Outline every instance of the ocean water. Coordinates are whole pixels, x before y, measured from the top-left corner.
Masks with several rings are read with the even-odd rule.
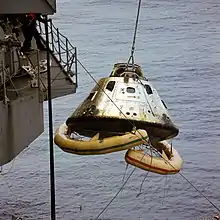
[[[135,61],[143,67],[146,75],[156,87],[160,95],[165,101],[173,119],[180,129],[180,134],[173,140],[173,144],[180,153],[184,160],[182,174],[208,198],[218,207],[220,207],[220,81],[219,73],[220,69],[220,0],[143,0],[141,10],[136,44]],[[95,79],[109,75],[114,63],[121,61],[125,61],[129,58],[138,2],[133,0],[57,0],[57,13],[53,17],[55,25],[61,30],[78,49],[78,57]],[[86,220],[95,219],[121,187],[126,165],[124,159],[125,152],[96,156],[79,156],[66,153],[55,146],[56,200],[56,207],[57,219],[70,220]],[[148,219],[157,220],[186,220],[202,219],[216,214],[217,210],[202,196],[180,175],[162,176],[151,173],[146,176],[146,172],[136,169],[122,191],[99,219],[106,220],[144,220]],[[23,220],[50,219],[49,162],[48,126],[47,105],[45,102],[45,132],[17,157],[14,161],[2,168],[6,175],[0,175],[0,219],[11,219],[10,215],[20,216]],[[64,122],[67,118],[92,89],[95,83],[82,68],[79,68],[79,87],[76,94],[71,95],[53,100],[54,129]],[[131,173],[134,168],[128,167],[125,178]],[[141,184],[145,177],[141,192],[139,196]]]

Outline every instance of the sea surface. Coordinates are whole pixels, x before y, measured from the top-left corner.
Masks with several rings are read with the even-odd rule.
[[[220,0],[142,0],[142,4],[136,42],[135,61],[143,67],[146,75],[156,87],[161,97],[165,100],[171,116],[180,129],[180,134],[173,140],[173,144],[180,153],[184,160],[182,174],[186,179],[180,175],[162,176],[151,173],[146,176],[146,172],[136,169],[122,191],[99,218],[103,220],[188,220],[202,219],[215,215],[218,211],[197,191],[186,180],[190,181],[197,189],[220,208],[220,70]],[[138,1],[127,0],[57,0],[57,13],[53,17],[55,24],[63,34],[67,36],[74,46],[78,47],[78,58],[96,80],[109,75],[114,63],[128,60],[130,53]],[[126,179],[133,169],[129,166],[125,174],[124,152],[98,156],[79,156],[66,153],[55,146],[56,200],[56,209],[57,219],[68,220],[86,220],[95,219],[103,209],[115,195],[121,187],[124,174]],[[47,103],[45,103],[45,132],[26,149],[12,162],[3,168],[4,175],[0,175],[0,220],[10,219],[10,215],[20,216],[24,220],[50,220],[49,161],[48,126]],[[94,80],[79,66],[79,87],[76,94],[71,95],[53,100],[54,131],[65,120],[89,93],[95,84]],[[146,178],[141,188],[141,183]]]

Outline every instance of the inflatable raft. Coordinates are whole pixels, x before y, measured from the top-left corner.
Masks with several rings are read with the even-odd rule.
[[[89,140],[88,141],[80,140],[73,138],[72,139],[70,135],[68,135],[68,128],[66,124],[65,123],[59,127],[56,131],[55,137],[54,140],[55,142],[63,151],[75,154],[82,155],[93,155],[110,153],[124,150],[129,149],[135,146],[140,145],[147,142],[149,140],[147,132],[144,130],[139,129],[134,132],[128,132],[123,135],[119,136],[114,136],[101,139],[99,139],[99,134],[97,134]]]
[[[172,147],[170,145],[167,141],[163,141],[157,143],[153,145],[157,150],[161,152],[161,157],[157,156],[153,156],[145,153],[144,150],[134,150],[132,149],[128,150],[125,156],[125,159],[127,163],[147,171],[154,172],[154,173],[166,175],[171,174],[175,174],[179,172],[182,167],[183,161],[178,152]]]

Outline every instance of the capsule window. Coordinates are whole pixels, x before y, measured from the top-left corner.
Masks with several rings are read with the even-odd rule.
[[[107,90],[112,91],[113,91],[115,85],[115,81],[112,81],[108,82],[108,83],[106,87]]]
[[[131,87],[127,87],[126,91],[128,92],[126,93],[135,93],[135,88]]]
[[[94,97],[96,93],[97,92],[91,92],[87,98],[87,100],[92,100]]]
[[[161,100],[165,108],[167,109],[167,107],[164,101],[162,100]]]
[[[153,92],[150,86],[146,84],[145,87],[146,90],[148,94],[153,94]]]

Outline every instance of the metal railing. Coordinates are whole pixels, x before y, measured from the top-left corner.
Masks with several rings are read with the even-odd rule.
[[[76,85],[76,88],[78,84],[77,79],[77,48],[73,46],[70,42],[67,37],[60,33],[58,28],[55,27],[51,19],[48,20],[49,36],[49,43],[51,52],[54,57],[58,62],[60,66],[72,80]],[[39,22],[38,25],[38,30],[40,34],[44,41],[46,41],[45,26],[44,24]]]

